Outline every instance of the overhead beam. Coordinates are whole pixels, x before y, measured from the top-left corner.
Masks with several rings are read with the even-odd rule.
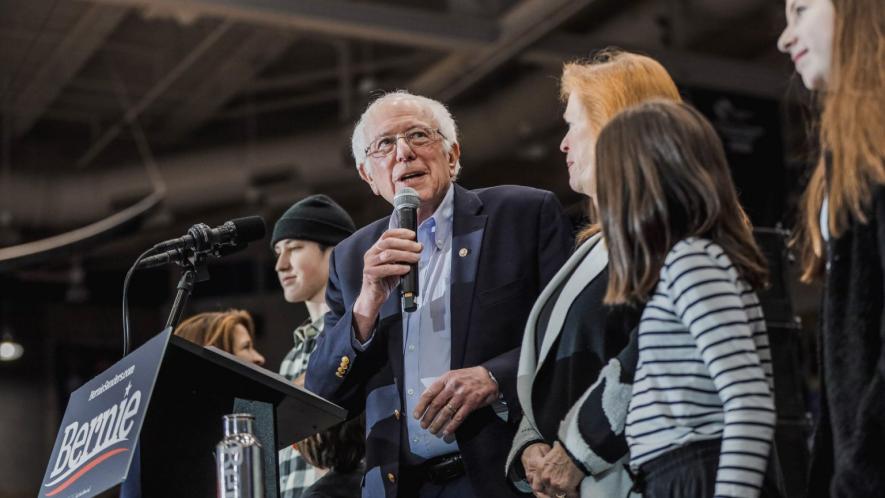
[[[465,16],[455,16],[421,9],[339,0],[89,0],[97,3],[131,7],[140,7],[207,16],[228,18],[236,21],[287,28],[301,31],[445,50],[474,48],[484,46],[499,37],[496,22]]]
[[[225,20],[220,23],[198,44],[181,60],[158,81],[132,106],[125,111],[122,117],[117,123],[105,130],[99,138],[93,142],[83,155],[74,164],[79,168],[87,166],[114,140],[120,135],[126,126],[136,121],[143,112],[155,101],[195,63],[232,27],[233,21]]]
[[[13,136],[18,139],[29,130],[59,94],[69,80],[77,73],[121,22],[129,10],[124,6],[102,5],[92,5],[77,21],[73,28],[64,35],[49,57],[43,63],[32,79],[21,86],[22,92],[16,97],[14,106],[16,110],[13,121]]]
[[[456,53],[448,56],[412,80],[408,87],[418,93],[432,95],[446,101],[454,98],[502,65],[553,31],[566,21],[596,0],[524,0],[505,13],[499,20],[500,34],[497,39],[478,50]]]
[[[195,88],[189,91],[189,95],[168,119],[164,135],[170,140],[176,140],[190,132],[212,117],[220,108],[239,92],[273,61],[277,60],[296,37],[294,33],[257,27],[231,52],[226,54],[224,60],[210,73],[205,75],[200,84]]]
[[[777,99],[784,99],[790,76],[777,68],[764,66],[758,63],[716,57],[670,49],[621,46],[621,48],[647,54],[662,63],[677,83],[681,85],[700,87],[749,95]],[[564,61],[585,57],[594,50],[607,47],[611,43],[593,36],[556,35],[543,40],[523,55],[524,60],[548,66],[561,66]]]
[[[155,7],[195,11],[203,15],[219,16],[271,26],[286,26],[316,33],[433,48],[459,53],[489,49],[484,62],[478,63],[474,78],[515,54],[525,61],[557,66],[568,60],[587,56],[592,50],[613,44],[647,53],[661,60],[681,83],[782,99],[787,80],[786,74],[755,63],[709,56],[660,47],[658,30],[654,28],[652,12],[641,11],[642,1],[612,23],[606,23],[591,36],[555,34],[543,36],[553,28],[540,27],[524,34],[526,40],[520,40],[513,27],[522,22],[530,26],[533,19],[517,14],[530,7],[542,9],[544,0],[528,0],[513,9],[499,21],[427,12],[418,9],[334,0],[91,0],[89,1],[134,7]],[[420,92],[429,87],[436,78],[443,79],[458,71],[463,71],[470,55],[447,57],[419,80],[415,80],[413,90]],[[564,0],[549,0],[551,4],[570,9]],[[589,0],[577,0],[577,4],[586,4]],[[563,15],[567,17],[569,10],[562,10]],[[550,23],[557,23],[555,14]],[[633,41],[624,44],[626,37]],[[640,28],[635,27],[640,18]]]

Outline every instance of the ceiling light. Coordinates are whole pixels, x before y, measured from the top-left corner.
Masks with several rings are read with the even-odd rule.
[[[6,330],[3,334],[2,339],[0,342],[0,361],[9,362],[19,359],[23,354],[24,350],[23,346],[14,339],[10,331]]]

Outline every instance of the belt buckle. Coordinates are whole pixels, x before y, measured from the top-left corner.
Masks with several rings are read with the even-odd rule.
[[[427,480],[436,484],[442,484],[458,477],[463,474],[462,456],[458,455],[454,455],[439,462],[429,467],[426,472]]]

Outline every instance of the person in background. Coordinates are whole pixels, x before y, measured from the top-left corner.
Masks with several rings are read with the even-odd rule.
[[[310,317],[293,331],[293,346],[282,361],[279,373],[300,387],[304,387],[304,374],[311,354],[315,349],[318,335],[323,331],[323,317],[328,309],[324,300],[328,278],[329,258],[335,245],[355,231],[354,223],[346,211],[328,196],[320,194],[306,197],[293,204],[275,223],[270,243],[276,257],[275,269],[286,301],[293,304],[304,303]],[[290,445],[279,452],[281,498],[296,498],[319,477],[315,468],[307,464],[294,447]]]
[[[615,356],[626,349],[631,331],[638,323],[640,309],[602,304],[608,281],[608,257],[597,219],[591,217],[591,223],[579,233],[577,249],[536,301],[527,324],[522,348],[517,385],[523,417],[510,454],[507,471],[512,482],[522,491],[533,491],[539,496],[607,496],[624,498],[633,484],[624,468],[628,451],[623,431],[632,378],[622,378],[620,362],[636,356]],[[614,50],[603,50],[588,61],[565,64],[561,80],[561,96],[566,102],[564,118],[569,128],[560,145],[568,170],[570,188],[588,197],[588,211],[594,214],[597,196],[594,163],[596,137],[604,125],[618,112],[630,106],[653,98],[681,100],[677,88],[667,71],[656,61],[646,56]]]
[[[779,496],[766,477],[775,424],[771,354],[762,310],[755,291],[767,285],[767,262],[753,239],[750,223],[738,200],[723,147],[711,124],[697,111],[683,103],[656,101],[637,105],[614,117],[599,134],[596,150],[599,212],[610,258],[606,304],[644,304],[638,331],[638,361],[626,422],[631,469],[637,476],[637,489],[647,498],[689,496],[697,498]]]
[[[795,240],[805,283],[816,279],[824,282],[820,345],[821,353],[821,391],[820,414],[816,424],[810,469],[809,496],[862,498],[885,496],[885,318],[885,277],[885,118],[885,3],[881,0],[786,0],[786,26],[778,41],[778,48],[790,56],[804,85],[819,98],[819,146],[822,151],[804,195]]]
[[[364,468],[362,460],[365,454],[364,421],[361,417],[338,425],[331,429],[297,443],[297,448],[304,459],[312,466],[326,472],[302,494],[302,498],[358,498],[361,493],[361,484]]]
[[[263,367],[265,359],[254,347],[254,322],[249,312],[233,309],[222,312],[207,312],[194,315],[180,323],[175,330],[174,334],[197,344],[204,346],[213,346],[246,361]]]

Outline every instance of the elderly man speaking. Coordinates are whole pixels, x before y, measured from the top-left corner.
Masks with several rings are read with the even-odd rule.
[[[359,174],[375,193],[392,204],[397,191],[406,186],[415,190],[420,198],[417,233],[399,227],[396,214],[367,225],[339,244],[332,253],[326,301],[330,309],[307,371],[306,388],[347,408],[354,415],[366,410],[366,472],[362,492],[364,497],[497,497],[514,495],[501,475],[515,427],[505,407],[519,407],[514,385],[525,322],[534,300],[567,257],[572,246],[570,226],[553,194],[528,187],[502,186],[469,191],[453,183],[459,171],[460,147],[453,118],[440,102],[403,92],[394,92],[377,99],[365,111],[353,132],[352,147]],[[415,312],[403,312],[397,285],[412,263],[418,265],[420,294]]]

